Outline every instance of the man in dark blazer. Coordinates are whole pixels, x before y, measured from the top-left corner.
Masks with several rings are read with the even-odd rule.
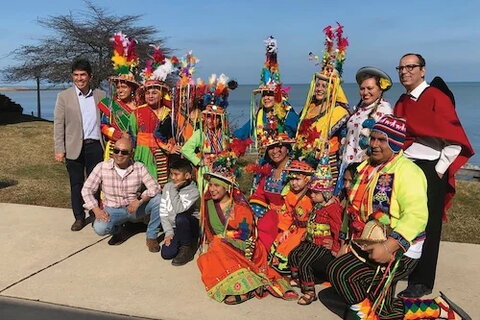
[[[71,231],[80,231],[85,225],[85,214],[81,192],[85,179],[97,164],[103,160],[103,143],[100,128],[100,113],[97,107],[98,102],[105,97],[105,91],[90,88],[90,83],[92,76],[92,69],[88,60],[80,58],[73,61],[71,71],[73,86],[63,91],[58,94],[54,114],[54,130],[55,160],[59,162],[65,161],[70,180],[71,194],[71,203],[75,221],[71,227]]]

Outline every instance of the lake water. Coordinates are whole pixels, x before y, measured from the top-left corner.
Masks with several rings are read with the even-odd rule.
[[[479,129],[480,119],[480,111],[478,108],[478,101],[480,101],[480,82],[459,82],[448,84],[456,99],[456,110],[471,142],[475,150],[480,151],[480,133]],[[252,90],[257,86],[251,85],[240,85],[238,88],[230,93],[228,110],[230,118],[230,123],[234,126],[238,126],[244,123],[247,119],[249,115],[250,97]],[[24,109],[24,114],[32,114],[36,115],[37,111],[36,100],[36,91],[0,91],[0,93],[4,94],[11,98],[14,102],[19,103]],[[56,97],[59,91],[55,90],[47,90],[41,92],[42,117],[49,120],[53,120],[53,113]],[[301,109],[305,101],[309,86],[305,84],[290,85],[290,102],[298,113]],[[350,103],[350,107],[356,104],[359,100],[357,84],[349,83],[351,84],[342,84]],[[393,105],[400,95],[404,92],[404,88],[396,82],[393,87],[385,93],[385,98]],[[470,161],[473,164],[480,165],[480,155],[476,154]]]

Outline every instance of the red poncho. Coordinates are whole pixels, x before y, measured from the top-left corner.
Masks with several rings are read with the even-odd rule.
[[[451,201],[455,193],[455,174],[468,160],[474,153],[473,149],[461,124],[454,107],[450,98],[437,88],[430,86],[424,90],[417,101],[412,100],[407,94],[403,94],[396,103],[394,110],[395,115],[406,119],[407,134],[403,149],[406,149],[420,136],[437,138],[446,140],[453,144],[461,146],[461,151],[459,155],[448,168],[448,183],[444,207],[444,219],[446,219],[446,212],[451,206]]]

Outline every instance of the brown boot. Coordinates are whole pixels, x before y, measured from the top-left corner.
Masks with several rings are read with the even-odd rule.
[[[180,266],[184,265],[190,261],[193,260],[195,252],[194,252],[190,246],[181,246],[177,255],[172,261],[172,265],[176,266]]]
[[[74,223],[73,223],[71,227],[71,231],[78,231],[82,230],[85,225],[85,219],[76,219]]]
[[[149,251],[153,253],[156,253],[160,251],[160,246],[157,240],[158,239],[151,239],[147,238],[146,240],[146,244],[148,248]]]

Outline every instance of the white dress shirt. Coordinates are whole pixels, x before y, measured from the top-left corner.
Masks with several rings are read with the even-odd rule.
[[[92,88],[85,96],[75,85],[75,89],[79,103],[81,112],[84,136],[83,139],[91,139],[100,140],[100,131],[97,120],[97,111]]]

